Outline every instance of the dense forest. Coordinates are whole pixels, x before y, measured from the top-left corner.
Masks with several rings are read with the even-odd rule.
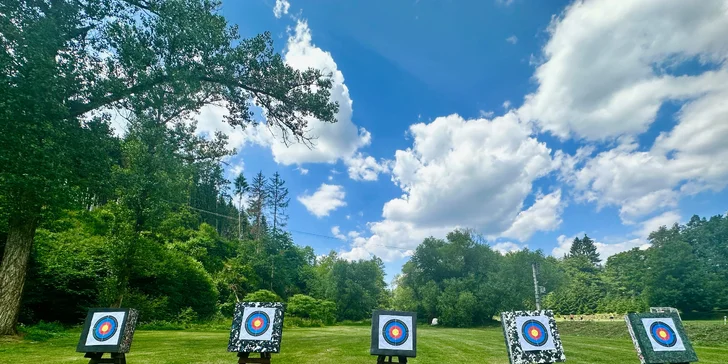
[[[270,33],[243,40],[218,12],[220,1],[208,0],[12,1],[0,3],[0,95],[0,302],[0,335],[13,334],[17,322],[55,321],[77,325],[89,307],[114,306],[138,308],[143,321],[208,320],[230,316],[237,300],[280,300],[288,303],[288,315],[329,324],[337,321],[366,319],[376,307],[418,311],[420,319],[438,317],[446,326],[472,326],[487,322],[501,310],[535,307],[531,265],[538,264],[541,284],[548,290],[542,305],[562,314],[639,311],[649,306],[673,306],[685,311],[708,311],[728,308],[728,217],[718,216],[707,219],[694,217],[684,226],[664,227],[650,235],[651,248],[626,252],[601,260],[590,237],[576,238],[568,256],[558,258],[527,250],[500,255],[471,231],[457,230],[444,239],[426,238],[388,290],[381,259],[347,261],[332,253],[318,258],[312,248],[297,246],[286,229],[289,199],[286,184],[277,172],[268,176],[259,173],[225,178],[225,159],[237,151],[228,149],[226,135],[201,136],[196,133],[195,114],[203,105],[216,104],[227,107],[226,122],[239,128],[258,124],[261,108],[267,124],[287,141],[308,143],[307,117],[334,123],[338,105],[330,101],[331,80],[319,70],[293,70],[273,51]],[[121,137],[111,132],[109,108],[126,109],[128,128]]]
[[[267,299],[286,300],[296,297],[300,305],[313,298],[315,305],[329,304],[331,315],[319,319],[327,321],[363,319],[386,298],[382,261],[375,260],[352,262],[340,259],[334,254],[317,259],[312,248],[296,246],[285,229],[289,199],[285,183],[277,173],[267,177],[258,172],[249,181],[242,173],[231,182],[224,178],[221,158],[228,153],[219,142],[202,139],[187,131],[140,118],[130,120],[128,132],[122,139],[109,138],[107,154],[112,163],[104,180],[107,195],[97,195],[99,202],[60,211],[42,223],[36,232],[22,305],[21,322],[50,321],[78,323],[88,307],[101,306],[135,307],[141,311],[143,320],[175,320],[183,313],[185,318],[210,319],[219,314],[231,316],[235,302],[259,290],[272,292]],[[246,199],[247,209],[237,207]]]
[[[543,255],[541,251],[524,250],[503,255],[495,252],[469,231],[457,231],[449,234],[446,240],[430,238],[418,246],[410,261],[406,263],[393,291],[392,303],[396,308],[417,311],[421,318],[437,318],[446,326],[471,326],[485,323],[502,310],[535,309],[532,263],[538,267],[539,284],[545,287],[547,291],[541,306],[562,315],[580,314],[642,312],[652,307],[674,307],[685,313],[706,312],[728,309],[728,216],[715,216],[709,219],[693,216],[686,225],[664,226],[649,235],[650,247],[644,250],[637,248],[611,256],[603,262],[598,253],[594,241],[587,236],[574,239],[569,254],[559,258]]]

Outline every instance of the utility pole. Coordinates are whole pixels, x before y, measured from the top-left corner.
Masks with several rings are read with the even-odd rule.
[[[540,299],[540,295],[538,282],[537,277],[537,272],[536,263],[532,263],[532,267],[534,283],[535,297],[536,307],[539,312],[541,310]]]

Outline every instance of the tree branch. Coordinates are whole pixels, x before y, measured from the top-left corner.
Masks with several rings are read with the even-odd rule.
[[[118,93],[100,97],[96,99],[92,99],[86,103],[78,103],[74,104],[69,107],[69,117],[77,117],[89,112],[121,100],[133,94],[147,91],[156,86],[168,82],[171,78],[166,75],[162,75],[148,82],[135,85],[128,88]]]

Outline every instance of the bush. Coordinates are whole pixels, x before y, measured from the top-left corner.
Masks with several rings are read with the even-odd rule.
[[[322,322],[327,325],[331,325],[335,323],[336,319],[336,305],[334,302],[316,299],[307,295],[297,294],[292,297],[288,302],[286,312],[289,316],[293,317],[309,319]]]
[[[60,323],[56,322],[48,323],[41,321],[38,324],[30,326],[25,326],[21,325],[18,329],[25,340],[34,341],[45,341],[55,337],[65,335],[65,328]]]
[[[268,290],[259,290],[248,294],[244,297],[243,301],[252,302],[282,302],[281,298],[275,293]]]

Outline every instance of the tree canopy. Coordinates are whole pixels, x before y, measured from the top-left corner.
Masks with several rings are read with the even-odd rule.
[[[111,108],[129,109],[137,123],[163,125],[178,131],[180,136],[189,135],[195,129],[190,123],[192,115],[205,105],[216,104],[227,108],[225,119],[230,125],[241,127],[258,122],[252,106],[264,109],[266,126],[280,130],[283,141],[307,141],[307,117],[334,123],[338,105],[330,100],[331,78],[316,69],[300,71],[289,67],[273,49],[269,32],[246,40],[240,37],[236,26],[230,26],[218,10],[221,3],[216,0],[62,0],[58,1],[10,0],[0,4],[0,71],[2,99],[0,107],[0,207],[8,225],[3,263],[0,267],[0,334],[12,333],[17,317],[34,235],[41,220],[68,208],[102,205],[110,195],[109,175],[119,155],[108,125],[109,116],[97,112]],[[139,209],[149,196],[143,185],[138,185],[137,195],[123,196],[136,200],[136,206],[127,205],[137,217],[135,230],[142,230],[156,211]],[[210,161],[219,150],[216,143],[195,150],[200,154],[190,157]],[[129,163],[139,163],[138,158],[156,158],[155,150],[143,155],[126,154]],[[134,149],[133,142],[122,146]],[[195,176],[204,180],[208,175]]]

